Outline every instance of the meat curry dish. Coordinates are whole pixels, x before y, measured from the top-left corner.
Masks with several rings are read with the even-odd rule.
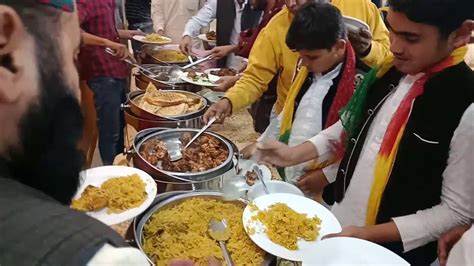
[[[225,162],[229,155],[228,149],[215,137],[207,135],[201,136],[189,146],[186,150],[182,151],[183,155],[183,158],[177,161],[173,162],[170,159],[167,148],[166,143],[158,139],[151,139],[142,144],[139,151],[141,156],[149,163],[163,170],[173,172],[190,172],[194,173],[201,172],[218,167]],[[183,147],[190,141],[192,137],[191,133],[185,132],[180,139]]]

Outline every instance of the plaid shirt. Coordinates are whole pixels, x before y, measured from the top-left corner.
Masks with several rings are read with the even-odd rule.
[[[115,22],[115,0],[77,0],[77,6],[81,29],[88,33],[116,42],[120,41]],[[128,78],[129,70],[125,63],[105,52],[105,48],[101,46],[83,46],[79,56],[81,79],[89,80],[93,78],[101,77]]]

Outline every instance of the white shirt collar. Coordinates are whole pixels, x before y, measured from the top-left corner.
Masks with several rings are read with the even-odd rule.
[[[314,74],[314,81],[321,80],[332,80],[337,77],[342,67],[342,62],[330,71],[323,75],[320,73]]]

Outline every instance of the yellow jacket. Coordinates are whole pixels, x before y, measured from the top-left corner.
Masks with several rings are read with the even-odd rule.
[[[279,73],[277,84],[277,89],[276,112],[280,113],[283,108],[285,101],[287,95],[294,77],[296,65],[299,58],[299,54],[290,50],[287,46],[285,40],[293,15],[285,6],[280,12],[276,14],[258,36],[250,53],[248,65],[239,81],[231,88],[226,92],[225,97],[229,99],[233,106],[233,111],[237,111],[257,101],[267,89],[268,85],[275,75]],[[370,53],[366,57],[362,59],[365,63],[372,66],[382,61],[389,52],[389,46],[388,31],[383,22],[379,12],[376,6],[368,0],[333,0],[332,3],[341,10],[342,14],[356,18],[366,22],[370,27],[373,36],[372,47]]]

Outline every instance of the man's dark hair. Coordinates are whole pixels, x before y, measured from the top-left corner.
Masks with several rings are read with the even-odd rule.
[[[474,19],[474,0],[389,0],[388,3],[389,7],[393,10],[405,14],[410,21],[431,25],[437,27],[440,33],[441,37],[446,38],[459,27],[460,27],[463,22],[468,19]]]
[[[340,39],[345,39],[347,34],[340,11],[334,6],[328,3],[324,3],[306,2],[298,11],[293,19],[288,31],[286,38],[286,45],[292,50],[306,50],[329,49]]]

